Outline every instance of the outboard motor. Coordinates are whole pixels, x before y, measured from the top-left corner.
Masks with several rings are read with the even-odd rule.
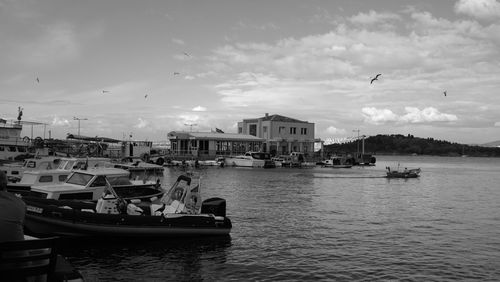
[[[203,201],[201,207],[201,213],[204,214],[213,214],[216,216],[221,216],[225,217],[226,215],[226,200],[221,198],[213,197],[215,198],[210,198]]]

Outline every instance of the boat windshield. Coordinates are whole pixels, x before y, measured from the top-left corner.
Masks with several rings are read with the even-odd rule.
[[[111,177],[107,177],[107,178],[109,182],[112,186],[119,185],[130,185],[132,184],[129,179],[128,176],[109,176]]]
[[[87,186],[88,182],[94,177],[91,175],[75,172],[67,179],[66,183],[84,186]]]
[[[252,153],[252,157],[255,159],[261,159],[265,160],[267,159],[271,159],[270,155],[269,153],[265,153],[259,152],[257,153]]]

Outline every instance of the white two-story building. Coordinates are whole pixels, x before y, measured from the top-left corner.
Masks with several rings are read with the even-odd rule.
[[[261,149],[264,152],[268,152],[274,155],[287,155],[293,152],[298,152],[302,153],[306,156],[314,154],[314,145],[315,141],[314,134],[315,124],[279,115],[270,115],[266,113],[264,117],[249,119],[245,119],[241,122],[238,122],[238,133],[241,134],[256,136],[265,140]]]

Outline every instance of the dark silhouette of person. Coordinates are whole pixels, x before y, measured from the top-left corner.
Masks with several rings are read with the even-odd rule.
[[[26,206],[24,202],[18,197],[11,193],[7,191],[7,179],[6,174],[2,171],[0,171],[0,206],[2,210],[0,213],[0,242],[24,240],[24,234],[23,227],[25,218],[26,210]]]

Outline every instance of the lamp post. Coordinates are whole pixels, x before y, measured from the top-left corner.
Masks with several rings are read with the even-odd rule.
[[[77,120],[78,122],[78,135],[80,135],[80,121],[83,120],[88,120],[87,118],[83,118],[73,117],[73,120]]]

